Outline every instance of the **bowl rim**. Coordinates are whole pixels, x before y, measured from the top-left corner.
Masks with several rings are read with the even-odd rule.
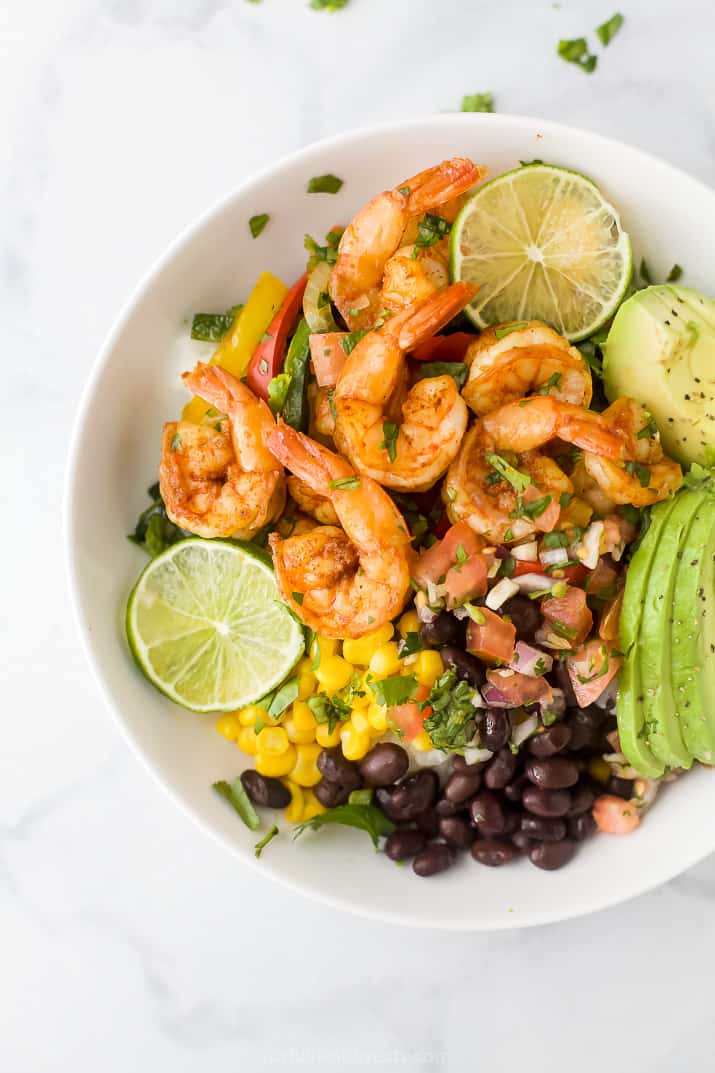
[[[122,304],[93,361],[75,413],[66,458],[62,497],[62,546],[71,613],[84,656],[104,702],[122,736],[142,765],[183,814],[214,840],[262,876],[309,899],[365,919],[437,931],[479,932],[512,930],[565,921],[613,907],[660,886],[715,852],[715,837],[711,849],[695,848],[664,869],[657,879],[635,880],[606,897],[593,886],[572,910],[549,912],[547,907],[531,907],[528,918],[500,921],[475,919],[468,925],[440,917],[438,923],[411,912],[408,901],[399,912],[359,905],[321,890],[319,886],[276,871],[215,827],[165,779],[125,721],[120,701],[113,696],[100,661],[83,626],[79,576],[81,571],[75,552],[78,545],[74,538],[79,492],[78,475],[83,431],[94,393],[116,344],[143,295],[184,246],[190,243],[198,232],[229,205],[284,167],[289,167],[319,151],[335,149],[365,137],[423,129],[428,125],[455,126],[470,124],[477,128],[492,123],[517,129],[534,128],[540,131],[641,157],[644,167],[655,165],[680,184],[689,183],[705,195],[715,199],[715,191],[703,181],[646,150],[596,132],[539,117],[513,113],[434,113],[411,118],[363,125],[309,143],[275,159],[236,184],[186,224],[142,274]]]

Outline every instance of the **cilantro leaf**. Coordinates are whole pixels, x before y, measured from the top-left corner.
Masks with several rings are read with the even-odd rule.
[[[468,374],[468,368],[466,363],[460,362],[420,362],[417,371],[417,380],[447,375],[452,377],[460,388],[465,384]]]
[[[227,800],[238,814],[246,826],[255,831],[260,825],[260,820],[239,777],[230,784],[224,780],[220,780],[212,784],[214,790]]]
[[[367,832],[376,848],[380,837],[387,836],[395,830],[395,826],[384,814],[379,808],[371,804],[345,804],[325,811],[293,827],[293,838],[297,837],[307,829],[317,830],[326,825],[335,823],[353,827]]]
[[[421,640],[419,632],[410,630],[400,642],[398,652],[400,658],[405,658],[418,652],[423,650],[423,646]]]
[[[128,539],[144,549],[153,559],[171,545],[186,538],[189,534],[169,520],[163,500],[157,483],[148,488],[148,494],[152,502],[138,517],[133,534],[128,534]]]
[[[340,340],[340,345],[346,356],[349,356],[357,345],[370,330],[371,329],[363,329],[345,334]]]
[[[602,45],[606,48],[612,39],[618,32],[622,26],[624,21],[624,16],[618,13],[597,27],[595,31]]]
[[[513,332],[521,330],[528,326],[528,322],[523,321],[495,328],[495,336],[497,340],[500,340],[507,336]]]
[[[256,702],[256,706],[265,710],[270,717],[277,718],[297,699],[299,691],[298,677],[292,677],[278,688],[263,697]]]
[[[359,488],[361,483],[360,476],[356,474],[352,475],[330,481],[328,487],[335,490],[353,490]]]
[[[254,215],[249,220],[249,228],[253,238],[257,238],[262,232],[268,223],[270,218],[269,214],[264,213],[262,214]]]
[[[438,215],[426,212],[418,224],[418,233],[414,245],[412,257],[416,258],[420,249],[424,249],[430,247],[450,234],[452,227],[451,223]]]
[[[405,703],[411,699],[418,687],[417,678],[413,675],[399,675],[370,681],[370,688],[377,698],[377,704],[389,707],[395,706]]]
[[[531,484],[531,480],[530,476],[514,468],[501,456],[495,453],[489,452],[485,452],[484,456],[487,461],[502,477],[508,481],[517,492],[524,492],[527,487]]]
[[[379,448],[387,451],[389,460],[392,464],[396,459],[397,450],[396,445],[399,432],[399,428],[397,424],[388,420],[383,423],[383,439],[379,445]]]
[[[585,38],[581,37],[576,39],[567,40],[563,39],[559,41],[557,48],[558,55],[567,62],[572,63],[580,67],[585,73],[592,73],[595,69],[597,65],[597,57],[589,52],[587,42]]]
[[[239,304],[222,314],[206,313],[199,313],[194,315],[192,320],[191,339],[203,341],[220,342],[224,335],[231,327],[237,314],[241,312],[243,306]]]
[[[328,173],[320,176],[316,176],[310,179],[307,185],[307,193],[325,193],[334,194],[338,193],[343,184],[343,180],[332,174]]]
[[[310,8],[314,10],[321,10],[333,13],[345,7],[350,0],[311,0]]]
[[[260,841],[255,844],[254,851],[256,858],[260,858],[263,850],[273,838],[279,834],[279,827],[274,823],[265,836]]]
[[[683,273],[683,269],[680,265],[676,263],[672,267],[666,279],[667,283],[677,282],[681,277]]]
[[[461,112],[471,112],[494,113],[494,100],[493,95],[489,92],[484,92],[465,95],[462,100]]]
[[[450,669],[442,674],[435,682],[423,707],[431,707],[432,711],[422,724],[436,749],[463,749],[473,738],[476,726],[476,711],[472,702],[476,692],[464,680],[458,680],[455,672]]]

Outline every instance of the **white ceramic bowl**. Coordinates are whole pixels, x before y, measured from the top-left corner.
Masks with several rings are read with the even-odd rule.
[[[662,883],[715,849],[715,780],[710,771],[699,769],[665,791],[639,830],[626,838],[601,836],[590,841],[564,870],[546,874],[525,861],[500,869],[481,868],[466,858],[447,874],[425,882],[373,852],[364,833],[331,827],[293,843],[288,836],[275,840],[258,863],[253,854],[254,835],[210,788],[214,779],[235,777],[247,759],[213,730],[213,720],[181,710],[153,689],[134,665],[124,639],[124,601],[147,558],[125,538],[146,501],[145,488],[155,480],[162,422],[176,414],[186,397],[177,377],[188,356],[177,352],[176,341],[193,311],[226,308],[246,297],[259,272],[267,267],[289,283],[304,269],[303,233],[321,238],[332,225],[346,221],[369,197],[442,158],[462,154],[488,166],[493,176],[535,157],[582,171],[593,178],[619,209],[638,258],[646,256],[652,271],[662,279],[676,259],[686,268],[685,282],[709,293],[715,292],[715,194],[692,178],[637,150],[593,134],[534,119],[495,115],[442,115],[345,134],[302,150],[250,179],[180,236],[135,290],[103,347],[84,395],[71,452],[66,505],[66,549],[77,618],[86,653],[109,706],[130,744],[178,805],[239,858],[296,891],[358,913],[400,923],[451,929],[498,929],[554,921],[608,906]],[[307,179],[331,171],[346,180],[339,195],[307,195]],[[247,218],[263,211],[271,214],[271,224],[257,241],[249,236]]]

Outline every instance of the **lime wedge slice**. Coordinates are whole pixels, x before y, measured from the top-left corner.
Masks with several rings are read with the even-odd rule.
[[[452,229],[451,264],[453,279],[479,284],[481,290],[466,311],[478,327],[523,320],[543,320],[573,342],[591,335],[610,318],[626,291],[632,274],[632,254],[629,236],[623,231],[617,210],[605,200],[593,182],[578,173],[550,165],[530,165],[507,172],[482,186],[463,208]]]
[[[170,547],[146,566],[129,598],[126,615],[127,639],[138,665],[149,680],[175,702],[195,712],[231,711],[258,699],[283,680],[304,651],[303,630],[280,599],[271,568],[246,547],[217,540],[186,539]]]

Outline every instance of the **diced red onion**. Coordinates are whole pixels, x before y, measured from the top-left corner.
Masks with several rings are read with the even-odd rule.
[[[482,687],[482,695],[486,704],[492,707],[500,707],[507,708],[513,706],[511,702],[507,700],[504,694],[495,686],[490,683],[488,683]]]
[[[434,621],[438,617],[438,613],[434,611],[426,603],[419,606],[417,606],[417,612],[418,618],[421,623],[428,624]]]
[[[540,649],[533,647],[522,641],[517,641],[513,659],[507,666],[516,672],[533,677],[539,677],[552,670],[553,663],[553,657]],[[542,665],[541,669],[536,669],[540,661]]]

